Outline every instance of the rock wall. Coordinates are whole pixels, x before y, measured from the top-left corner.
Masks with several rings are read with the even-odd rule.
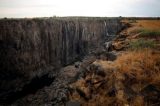
[[[30,82],[33,78],[42,76],[50,72],[54,71],[54,69],[64,66],[71,63],[88,53],[90,49],[99,46],[101,42],[105,39],[107,34],[115,34],[121,30],[123,26],[119,19],[95,18],[49,18],[45,19],[1,19],[0,22],[0,96],[3,96],[4,91],[7,92],[12,89],[13,91],[20,90],[25,84]]]

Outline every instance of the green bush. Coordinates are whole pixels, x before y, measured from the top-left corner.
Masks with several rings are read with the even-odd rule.
[[[146,48],[154,48],[155,46],[155,42],[152,40],[139,39],[139,40],[134,41],[130,42],[129,46],[130,48],[130,49],[134,50]]]

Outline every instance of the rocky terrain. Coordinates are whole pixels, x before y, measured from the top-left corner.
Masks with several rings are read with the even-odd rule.
[[[75,82],[70,85],[71,90],[70,97],[70,101],[68,102],[69,106],[76,104],[84,106],[159,106],[160,104],[160,63],[160,35],[159,31],[160,25],[160,20],[136,20],[132,19],[130,20],[123,20],[123,22],[127,23],[131,26],[121,31],[117,37],[112,41],[111,48],[112,48],[110,52],[104,51],[106,52],[101,53],[100,57],[98,58],[91,64],[87,66],[84,76],[80,78]],[[109,53],[114,54],[116,58],[111,60],[109,59],[110,55],[105,55]],[[113,54],[111,57],[113,58]]]
[[[7,104],[11,104],[18,100],[20,100],[14,104],[16,105],[25,103],[32,104],[42,104],[47,103],[56,104],[59,102],[65,101],[69,98],[66,95],[68,88],[64,87],[74,79],[69,77],[76,77],[68,73],[72,73],[79,77],[78,73],[83,73],[79,70],[85,70],[82,68],[77,68],[81,62],[76,62],[76,61],[80,61],[84,60],[83,57],[91,54],[98,55],[95,49],[99,52],[105,52],[100,49],[103,46],[104,42],[108,40],[118,33],[122,29],[126,26],[117,18],[39,18],[33,19],[0,19],[0,58],[1,56],[0,65],[0,103],[5,105]],[[70,64],[74,64],[75,62],[78,63],[73,70],[78,69],[78,72],[74,72],[73,71],[61,68]],[[110,42],[105,45],[109,49]],[[90,56],[85,60],[90,61]],[[88,65],[88,63],[84,63],[84,67]],[[91,63],[96,59],[91,59]],[[66,88],[67,90],[63,89]],[[95,58],[95,56],[92,57]],[[54,95],[51,94],[54,93]],[[27,99],[30,98],[30,100]]]
[[[67,19],[62,18],[60,19],[48,19],[38,20],[39,24],[36,23],[38,19],[29,19],[28,22],[33,21],[32,24],[39,28],[35,30],[40,34],[32,34],[28,35],[28,28],[26,28],[26,35],[19,35],[19,37],[23,39],[19,45],[23,45],[21,49],[16,49],[15,46],[10,46],[8,40],[12,38],[11,41],[15,43],[17,40],[10,34],[13,32],[1,31],[0,34],[3,33],[0,43],[4,49],[0,51],[3,61],[1,61],[2,70],[1,71],[1,92],[0,100],[2,105],[23,106],[27,105],[34,106],[159,106],[160,104],[160,34],[159,30],[160,26],[160,21],[156,19],[152,19],[148,20],[131,18],[125,19],[89,18],[73,18]],[[3,28],[7,28],[7,23],[16,21],[25,23],[27,20],[3,20],[1,21]],[[38,61],[42,63],[42,59],[44,63],[36,67],[31,67],[31,65],[37,65]],[[20,56],[23,61],[15,60]],[[23,57],[25,53],[29,53],[28,57]],[[12,79],[4,79],[12,76],[15,75]],[[24,47],[32,47],[28,50]],[[46,30],[45,34],[40,32]],[[30,31],[34,27],[31,25]],[[33,63],[27,63],[33,60]],[[13,51],[16,55],[11,54]],[[49,21],[53,21],[52,25]],[[51,31],[49,35],[47,31]],[[38,38],[39,43],[36,44]],[[34,56],[38,56],[36,60]],[[22,62],[24,65],[20,67]],[[56,37],[61,36],[61,39]],[[57,56],[54,52],[57,51]],[[57,28],[56,25],[60,25]],[[11,37],[7,37],[8,34]],[[32,40],[34,37],[36,40]],[[35,51],[38,54],[34,54]],[[7,61],[8,59],[13,61]],[[10,72],[15,72],[15,74]]]

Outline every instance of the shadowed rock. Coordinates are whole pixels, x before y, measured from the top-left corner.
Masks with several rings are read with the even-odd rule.
[[[108,34],[114,34],[120,31],[123,27],[119,19],[91,18],[86,19],[81,18],[77,19],[71,18],[72,19],[66,18],[55,18],[40,19],[37,18],[33,19],[1,19],[0,22],[0,58],[1,56],[0,63],[0,93],[15,92],[21,90],[27,84],[31,83],[31,80],[38,76],[42,76],[51,73],[57,69],[72,63],[81,58],[85,55],[92,49],[99,46],[104,40]],[[1,95],[0,98],[4,98]]]

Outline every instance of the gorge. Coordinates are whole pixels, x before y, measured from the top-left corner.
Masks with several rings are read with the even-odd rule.
[[[19,93],[32,91],[37,85],[37,87],[34,92],[39,89],[45,86],[49,86],[55,78],[60,76],[51,76],[55,73],[59,73],[60,68],[64,67],[82,59],[88,54],[96,48],[101,47],[106,40],[107,40],[109,35],[115,35],[122,30],[126,26],[122,23],[120,18],[105,18],[81,17],[77,18],[75,17],[71,18],[65,17],[58,17],[54,18],[44,18],[22,19],[0,19],[0,58],[1,56],[0,63],[0,104],[13,103],[14,101],[13,97],[16,100],[16,95],[19,95]],[[17,97],[17,99],[27,95],[27,93],[23,93],[25,94]]]

